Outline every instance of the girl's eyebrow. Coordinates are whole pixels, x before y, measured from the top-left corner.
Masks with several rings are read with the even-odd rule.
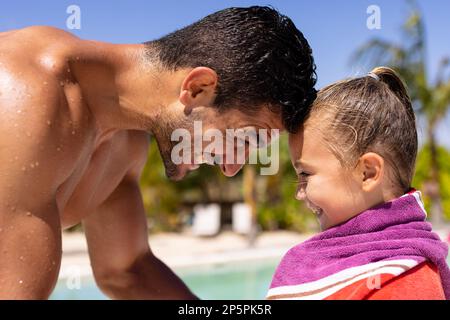
[[[299,159],[297,159],[294,164],[294,166],[296,169],[301,168],[307,167],[311,167],[309,163],[304,161],[305,160]]]

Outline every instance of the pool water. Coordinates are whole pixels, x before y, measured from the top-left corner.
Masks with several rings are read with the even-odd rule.
[[[277,264],[280,260],[251,260],[253,261],[222,264],[175,269],[175,271],[180,277],[197,296],[202,299],[222,299],[226,300],[231,299],[245,300],[246,299],[264,299]],[[81,279],[80,289],[76,289],[63,279],[59,280],[57,285],[50,299],[59,300],[87,300],[108,299],[98,288],[92,278],[85,277]]]
[[[214,300],[229,300],[264,299],[271,281],[271,279],[279,260],[253,260],[245,262],[238,262],[176,269],[174,270],[195,294],[201,299]],[[80,289],[68,289],[72,287],[65,279],[59,281],[50,299],[57,300],[99,300],[108,299],[98,288],[92,278],[86,277],[81,279]],[[450,255],[447,260],[450,264]]]

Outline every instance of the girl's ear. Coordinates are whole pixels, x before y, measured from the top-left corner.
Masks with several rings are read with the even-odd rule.
[[[209,106],[213,104],[216,94],[216,90],[218,81],[218,77],[215,71],[207,67],[197,67],[190,71],[183,81],[180,89],[179,100],[185,107],[185,113],[190,114],[195,107],[205,106]]]
[[[360,170],[362,178],[362,187],[364,191],[369,192],[373,191],[377,187],[382,183],[383,178],[385,169],[385,165],[384,160],[381,156],[373,152],[369,152],[360,157]]]

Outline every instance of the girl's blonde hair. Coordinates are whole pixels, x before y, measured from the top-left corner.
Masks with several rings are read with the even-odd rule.
[[[346,168],[356,165],[359,157],[368,152],[374,152],[382,156],[389,165],[398,193],[404,193],[410,189],[414,171],[417,152],[417,135],[414,111],[405,86],[394,70],[386,67],[376,67],[367,76],[339,81],[320,90],[317,97],[312,106],[305,126],[310,125],[320,129],[331,150]]]

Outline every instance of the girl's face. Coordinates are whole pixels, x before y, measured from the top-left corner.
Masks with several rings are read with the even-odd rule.
[[[316,215],[318,219],[322,230],[324,230],[344,222],[355,216],[359,213],[367,209],[367,205],[364,196],[362,188],[362,177],[357,169],[351,170],[343,168],[336,156],[328,149],[321,133],[310,126],[308,126],[298,133],[289,135],[289,146],[291,155],[291,159],[297,174],[299,182],[296,193],[296,199],[305,201],[307,205]]]

